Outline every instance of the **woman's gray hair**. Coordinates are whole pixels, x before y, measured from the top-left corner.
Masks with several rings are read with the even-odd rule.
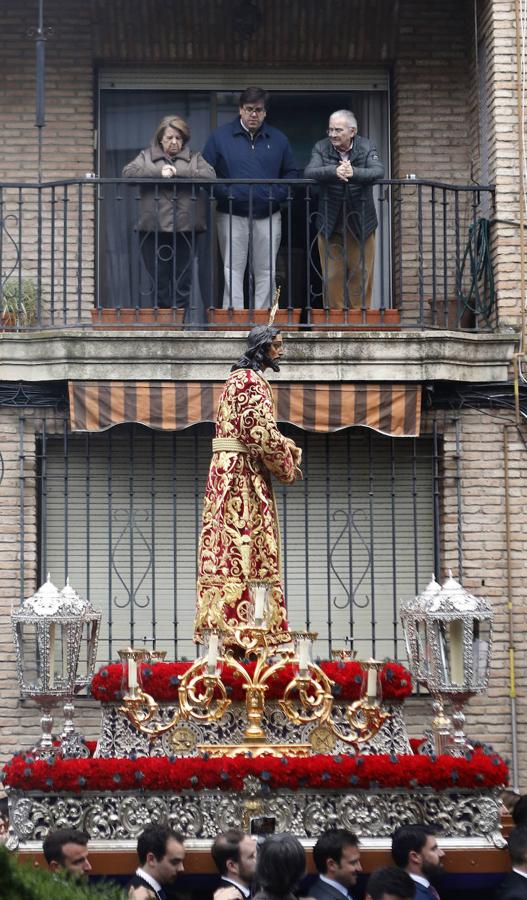
[[[345,118],[347,120],[349,127],[352,127],[358,130],[358,122],[356,117],[354,113],[349,110],[344,109],[335,111],[331,114],[330,119],[337,116],[341,118]]]

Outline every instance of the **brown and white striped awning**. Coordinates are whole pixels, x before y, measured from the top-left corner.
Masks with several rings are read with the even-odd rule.
[[[183,429],[200,422],[214,422],[223,382],[125,381],[78,381],[69,383],[71,431],[102,431],[118,424],[136,422],[152,428],[171,431]],[[272,385],[276,403],[277,419],[310,431],[329,432],[352,426],[365,426],[391,436],[417,436],[420,429],[421,385],[410,384],[329,382],[317,384],[278,382]]]

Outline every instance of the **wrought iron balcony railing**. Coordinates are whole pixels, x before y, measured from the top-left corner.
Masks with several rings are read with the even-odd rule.
[[[0,306],[3,330],[103,326],[142,327],[146,326],[226,328],[266,321],[276,284],[281,287],[279,321],[283,326],[327,329],[376,327],[414,329],[493,330],[497,323],[489,235],[495,191],[491,186],[455,185],[416,179],[378,181],[372,186],[377,218],[374,264],[370,260],[371,244],[359,238],[372,223],[363,197],[351,194],[345,198],[332,237],[325,237],[326,223],[331,217],[331,198],[313,180],[271,181],[86,179],[39,184],[0,183]],[[370,293],[368,265],[372,268],[373,286]]]

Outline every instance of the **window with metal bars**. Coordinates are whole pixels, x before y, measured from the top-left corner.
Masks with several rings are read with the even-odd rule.
[[[156,432],[138,425],[120,426],[98,435],[42,435],[39,440],[40,572],[50,571],[56,584],[63,584],[68,574],[72,584],[104,611],[99,655],[101,662],[117,657],[117,650],[132,643],[166,649],[170,658],[194,657],[195,649],[192,638],[195,601],[196,561],[203,498],[211,452],[212,425],[202,424],[177,433]],[[324,435],[282,426],[302,446],[304,479],[292,486],[275,485],[282,536],[283,576],[291,628],[308,628],[319,633],[316,652],[326,659],[332,650],[352,645],[359,655],[404,659],[405,654],[398,612],[399,601],[422,590],[430,578],[437,549],[437,452],[432,438],[392,439],[358,427]]]

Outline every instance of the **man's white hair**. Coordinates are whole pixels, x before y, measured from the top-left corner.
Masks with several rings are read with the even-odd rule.
[[[352,111],[344,109],[335,111],[331,114],[330,119],[336,117],[345,118],[348,123],[348,126],[354,128],[358,130],[358,124],[357,119],[355,115]]]

